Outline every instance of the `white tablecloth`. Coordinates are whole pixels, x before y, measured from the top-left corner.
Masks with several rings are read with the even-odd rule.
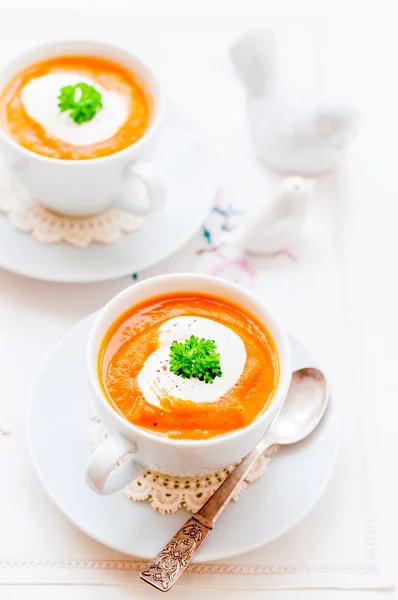
[[[352,392],[366,399],[365,425],[373,427],[376,441],[393,439],[393,422],[396,417],[394,367],[396,355],[394,311],[396,300],[390,283],[397,249],[391,235],[397,222],[397,190],[393,136],[398,131],[396,111],[397,96],[388,76],[394,59],[387,51],[389,35],[393,33],[386,24],[386,38],[378,31],[378,45],[370,44],[371,22],[311,22],[298,19],[289,22],[273,20],[283,51],[283,63],[292,78],[355,97],[365,118],[362,131],[352,147],[344,171],[321,182],[307,227],[305,241],[296,250],[298,261],[295,265],[282,258],[257,262],[258,277],[254,288],[279,315],[292,333],[305,340],[327,366],[337,388],[345,386],[350,368],[355,370],[350,383]],[[162,14],[131,23],[133,40],[161,71],[169,92],[198,116],[212,141],[219,158],[220,184],[233,203],[250,206],[263,202],[275,184],[274,178],[264,175],[252,156],[245,126],[242,93],[225,56],[228,45],[242,28],[255,23],[256,19],[185,18]],[[0,353],[3,375],[0,385],[0,415],[7,415],[8,422],[0,422],[2,431],[21,430],[21,415],[36,371],[53,346],[74,322],[97,308],[127,284],[127,280],[98,285],[67,286],[28,281],[8,273],[0,273],[0,308],[1,328]],[[5,63],[12,54],[45,38],[76,36],[104,36],[113,41],[127,35],[117,15],[107,18],[113,27],[112,34],[102,18],[93,14],[91,23],[82,17],[5,17],[0,20],[1,63]],[[384,553],[373,557],[373,541],[368,545],[369,527],[365,529],[365,540],[354,540],[365,549],[358,562],[375,559],[382,570],[387,567],[388,548],[380,534],[383,525],[391,529],[387,490],[382,503],[372,504],[372,510],[384,512],[384,518],[376,521],[377,552]],[[369,456],[367,476],[377,483],[379,472],[390,468],[389,455],[395,446],[386,443]],[[155,597],[156,592],[141,588],[91,589],[90,598]],[[320,530],[325,515],[321,505],[307,521],[301,535],[311,536]],[[57,594],[60,598],[86,594],[85,590],[40,588],[40,596]],[[214,598],[244,598],[244,592],[216,590]],[[194,597],[195,592],[181,587],[173,591],[174,598]],[[5,587],[7,598],[20,597],[25,592]],[[344,490],[333,489],[334,501],[344,501]],[[22,378],[18,356],[28,357]],[[305,591],[305,598],[318,598],[319,591]],[[337,339],[350,343],[349,350],[338,347]],[[290,592],[273,591],[272,598],[283,597]],[[197,85],[186,86],[187,77],[192,77]],[[323,509],[333,500],[325,495]],[[343,366],[339,360],[339,352],[346,357]],[[322,598],[332,597],[328,591],[322,591]],[[301,592],[296,591],[293,598],[301,598]],[[330,540],[325,534],[325,551]],[[387,574],[382,581],[392,581]]]

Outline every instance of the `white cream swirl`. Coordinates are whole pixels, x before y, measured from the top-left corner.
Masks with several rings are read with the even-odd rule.
[[[172,397],[197,403],[206,403],[215,402],[236,384],[242,373],[246,362],[246,349],[243,340],[229,327],[211,319],[192,316],[182,316],[170,319],[159,327],[159,347],[146,360],[138,376],[138,384],[147,402],[160,407],[161,398]],[[184,342],[192,335],[207,339],[213,340],[217,347],[217,351],[220,355],[221,377],[216,377],[211,384],[207,383],[196,378],[186,379],[171,372],[169,366],[170,361],[169,356],[171,344],[174,340]]]
[[[77,73],[69,72],[61,72],[59,73],[51,73],[32,79],[22,88],[21,97],[24,108],[29,117],[43,127],[49,136],[54,137],[64,142],[77,146],[91,145],[105,141],[115,135],[128,118],[129,108],[127,98],[115,91],[107,90],[94,81]],[[94,87],[101,94],[103,106],[91,120],[78,124],[70,118],[69,111],[61,112],[58,106],[58,98],[61,88],[69,85],[73,86],[79,83],[86,83]]]

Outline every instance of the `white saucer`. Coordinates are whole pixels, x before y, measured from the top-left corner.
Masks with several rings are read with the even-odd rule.
[[[165,120],[164,128],[154,160],[155,167],[165,182],[167,197],[167,205],[162,211],[147,220],[141,230],[130,234],[123,234],[118,242],[106,246],[94,244],[86,248],[76,248],[64,243],[44,245],[28,234],[16,231],[10,224],[7,216],[0,215],[0,267],[19,274],[37,279],[58,282],[91,282],[115,279],[149,268],[180,249],[200,227],[209,212],[215,193],[216,184],[211,150],[195,120],[176,105],[170,105]]]
[[[91,392],[85,369],[85,343],[94,317],[90,316],[78,324],[57,346],[41,373],[31,402],[28,423],[31,455],[43,485],[52,499],[68,519],[81,530],[104,545],[127,554],[147,559],[153,558],[189,516],[184,510],[172,515],[162,515],[154,511],[147,502],[135,503],[126,498],[122,492],[106,497],[101,497],[88,488],[84,480],[85,468],[91,453],[89,438]],[[314,506],[321,496],[332,473],[338,447],[338,432],[335,412],[332,402],[320,426],[306,441],[289,448],[281,449],[272,459],[265,474],[247,488],[237,503],[233,502],[227,507],[210,536],[198,554],[197,561],[209,561],[230,557],[256,548],[278,538],[301,520]],[[315,361],[301,344],[292,339],[294,369],[315,365]]]

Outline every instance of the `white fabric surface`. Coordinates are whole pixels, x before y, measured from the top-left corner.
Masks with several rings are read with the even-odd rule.
[[[384,533],[392,531],[388,505],[389,489],[378,484],[382,469],[390,463],[381,438],[389,439],[392,427],[383,416],[394,416],[393,392],[396,386],[392,376],[396,324],[391,321],[396,298],[382,290],[388,285],[392,252],[390,235],[396,218],[394,181],[380,198],[380,178],[395,168],[392,155],[383,162],[372,156],[373,145],[393,113],[391,100],[390,113],[378,114],[366,95],[368,82],[361,66],[355,84],[369,119],[353,148],[345,173],[322,180],[312,206],[305,239],[295,250],[297,263],[283,257],[256,261],[258,274],[254,290],[275,310],[290,331],[307,343],[325,366],[333,384],[342,422],[342,446],[336,472],[324,498],[299,527],[268,547],[226,562],[265,566],[263,574],[253,577],[233,575],[188,575],[185,583],[231,588],[348,587],[386,587],[393,581],[388,572],[388,545]],[[9,484],[0,497],[0,581],[7,583],[137,583],[136,573],[83,568],[78,561],[117,558],[115,554],[83,536],[62,517],[45,496],[29,463],[23,429],[24,410],[35,373],[55,342],[82,316],[100,307],[108,298],[131,282],[127,279],[100,285],[70,286],[44,284],[0,273],[0,353],[3,375],[0,384],[0,474]],[[161,64],[167,47],[164,75],[170,88],[200,116],[220,155],[220,184],[234,203],[259,203],[275,185],[276,178],[265,175],[253,159],[246,137],[240,90],[225,56],[225,49],[241,25],[193,26],[149,27],[159,42],[156,47],[146,44],[147,53],[153,49],[153,61]],[[342,72],[334,65],[343,64],[346,58],[329,28],[320,31],[314,24],[280,26],[280,40],[299,43],[300,52],[285,57],[293,72],[313,83],[354,89],[348,66]],[[206,83],[200,98],[191,86],[188,90],[175,65],[189,69]],[[12,36],[12,28],[1,20],[0,36],[8,51],[0,56],[3,62],[21,43]],[[312,61],[315,54],[327,64],[335,80],[321,81],[319,66]],[[120,25],[115,36],[120,42],[131,37],[131,27]],[[154,271],[185,267],[173,259]],[[45,37],[48,22],[34,29],[37,39]],[[141,25],[136,34],[145,49],[145,27]],[[26,46],[34,42],[31,28],[26,26]],[[373,101],[387,102],[380,86],[380,98],[373,94]],[[200,40],[207,39],[200,53],[194,54]],[[222,93],[208,94],[218,86]],[[85,32],[80,21],[74,28]],[[375,159],[376,169],[370,169],[371,159]],[[377,81],[377,70],[373,64],[373,74]],[[96,35],[102,34],[96,22]],[[174,597],[183,597],[178,589]]]

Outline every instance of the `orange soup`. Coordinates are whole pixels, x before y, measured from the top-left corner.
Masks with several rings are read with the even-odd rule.
[[[175,439],[205,439],[225,434],[246,427],[269,406],[278,382],[279,374],[279,363],[275,345],[269,333],[257,319],[239,306],[216,296],[182,293],[155,297],[130,308],[115,321],[103,339],[99,355],[98,374],[103,390],[110,404],[130,422],[151,432]]]
[[[0,127],[19,144],[31,151],[51,158],[76,160],[97,158],[117,152],[131,145],[143,136],[152,120],[153,102],[151,96],[137,76],[126,67],[104,59],[90,56],[63,56],[35,63],[21,71],[8,82],[0,96]]]

